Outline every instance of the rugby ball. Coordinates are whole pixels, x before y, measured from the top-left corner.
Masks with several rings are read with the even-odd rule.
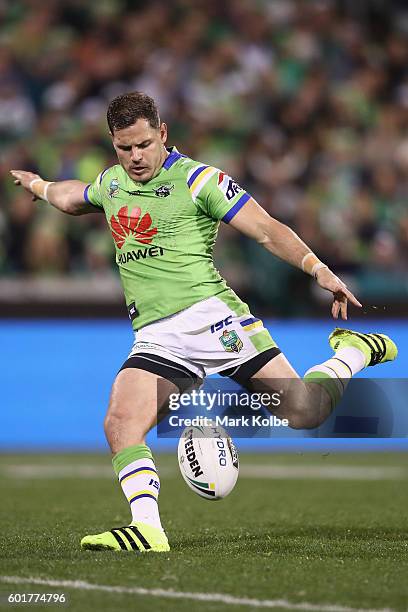
[[[178,444],[178,460],[181,473],[185,481],[192,491],[209,500],[216,500],[226,497],[233,489],[237,481],[239,470],[239,462],[236,448],[231,438],[221,426],[191,426],[184,429]]]

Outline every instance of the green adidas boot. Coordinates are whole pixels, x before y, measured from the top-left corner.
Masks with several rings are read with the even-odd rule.
[[[85,536],[81,541],[81,548],[87,550],[102,550],[148,552],[168,552],[170,549],[165,532],[161,529],[139,522],[132,522],[131,524],[123,527],[113,528],[112,530],[98,534]]]
[[[337,328],[329,335],[329,344],[335,352],[342,348],[351,347],[357,348],[365,354],[366,361],[365,366],[372,366],[389,361],[395,360],[398,354],[398,350],[394,342],[387,336],[383,334],[371,333],[365,334],[350,330]]]

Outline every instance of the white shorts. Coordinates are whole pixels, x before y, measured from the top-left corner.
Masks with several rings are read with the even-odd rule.
[[[264,328],[262,321],[249,314],[236,315],[224,301],[214,296],[201,301],[182,311],[148,325],[135,333],[135,342],[128,358],[136,356],[140,353],[151,355],[152,361],[156,355],[171,361],[174,365],[179,364],[200,378],[228,369],[235,368],[264,352],[276,346],[268,330]]]

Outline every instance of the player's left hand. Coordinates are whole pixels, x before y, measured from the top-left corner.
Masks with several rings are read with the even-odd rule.
[[[28,171],[16,170],[10,170],[10,174],[11,174],[14,180],[14,185],[20,185],[29,192],[32,196],[32,200],[34,201],[38,199],[36,195],[33,192],[30,187],[31,182],[36,179],[42,179],[39,175]]]
[[[363,306],[349,290],[344,282],[340,279],[332,272],[327,268],[322,268],[317,271],[316,279],[318,284],[323,288],[333,293],[333,297],[332,314],[333,318],[337,319],[340,312],[342,320],[347,320],[347,305],[349,300],[354,306],[361,307]]]

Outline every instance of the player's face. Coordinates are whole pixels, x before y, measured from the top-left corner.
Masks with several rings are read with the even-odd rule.
[[[131,179],[137,182],[144,182],[148,181],[158,173],[167,155],[165,147],[165,143],[167,139],[167,128],[166,124],[162,123],[159,129],[152,128],[147,120],[143,119],[138,119],[134,124],[129,127],[120,130],[116,130],[111,134],[112,140],[119,162]]]

